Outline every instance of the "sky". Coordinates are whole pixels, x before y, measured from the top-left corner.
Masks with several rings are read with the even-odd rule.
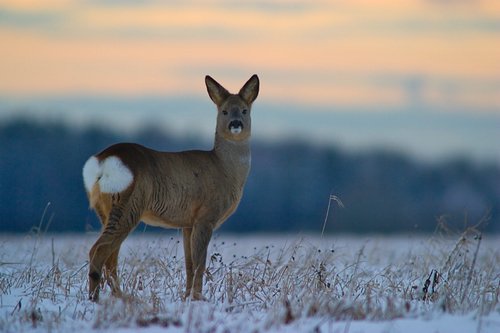
[[[500,161],[500,155],[494,143],[500,141],[500,2],[496,0],[356,0],[330,1],[274,0],[270,1],[190,0],[185,1],[51,0],[40,1],[0,0],[0,117],[28,110],[40,117],[64,117],[79,121],[104,121],[130,127],[157,116],[174,128],[188,132],[195,116],[203,123],[195,127],[202,132],[213,132],[213,114],[199,115],[195,111],[212,106],[207,98],[203,77],[209,73],[231,91],[237,91],[252,74],[257,73],[261,80],[261,91],[255,108],[260,108],[256,121],[263,136],[270,138],[298,135],[320,141],[361,148],[376,144],[403,149],[427,158],[462,153],[475,158]]]

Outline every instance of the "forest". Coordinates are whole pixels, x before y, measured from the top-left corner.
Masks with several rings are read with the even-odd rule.
[[[273,142],[254,139],[252,143],[252,167],[243,198],[237,211],[219,230],[226,232],[321,232],[325,223],[327,233],[383,233],[432,232],[440,222],[459,227],[480,223],[485,231],[500,232],[500,167],[493,163],[478,163],[462,157],[438,162],[422,162],[404,154],[383,150],[359,152],[346,151],[338,147],[315,145],[302,140]],[[135,142],[160,150],[175,151],[190,149],[211,149],[212,143],[193,137],[179,138],[152,126],[133,133],[122,132],[96,127],[78,127],[56,122],[37,122],[33,120],[17,119],[0,124],[0,232],[23,233],[40,227],[48,232],[81,232],[99,229],[99,223],[94,213],[89,209],[82,182],[82,167],[87,158],[111,144],[122,141]],[[137,230],[156,231],[160,229],[140,225]],[[334,196],[338,201],[329,199]]]

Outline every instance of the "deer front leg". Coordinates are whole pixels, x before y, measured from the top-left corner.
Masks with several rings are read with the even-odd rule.
[[[192,228],[183,228],[182,233],[183,231],[183,242],[185,259],[186,279],[186,289],[184,297],[186,299],[191,295],[191,291],[193,286],[193,264],[191,250],[191,242]]]
[[[202,294],[203,276],[206,266],[207,248],[212,235],[212,229],[211,225],[199,223],[194,225],[191,232],[191,251],[193,278],[191,295],[194,300],[202,300],[203,298]]]

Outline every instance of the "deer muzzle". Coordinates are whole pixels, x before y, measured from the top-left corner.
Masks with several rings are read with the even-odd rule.
[[[243,123],[239,120],[234,120],[230,122],[228,127],[232,134],[240,134],[243,129]]]

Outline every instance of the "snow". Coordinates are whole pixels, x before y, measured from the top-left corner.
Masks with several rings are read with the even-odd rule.
[[[109,287],[104,287],[99,305],[87,301],[87,253],[98,234],[72,235],[56,235],[0,236],[0,332],[138,332],[145,333],[168,332],[351,332],[397,333],[436,332],[443,333],[500,332],[499,280],[500,276],[500,236],[478,236],[472,232],[445,238],[441,235],[388,237],[378,236],[337,236],[323,237],[312,235],[216,235],[209,246],[208,272],[205,277],[204,294],[207,300],[202,302],[182,301],[185,279],[181,234],[140,234],[136,234],[125,240],[120,256],[120,279],[126,295],[123,299],[111,297]],[[423,296],[422,287],[433,270],[439,272],[441,279],[432,282],[433,292]]]

